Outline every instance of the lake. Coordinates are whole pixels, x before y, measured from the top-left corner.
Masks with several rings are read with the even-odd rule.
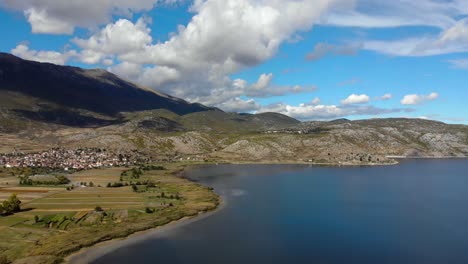
[[[137,263],[165,263],[169,264],[188,263],[316,263],[320,264],[349,263],[371,264],[382,263],[435,264],[468,263],[468,161],[463,159],[449,160],[405,160],[395,166],[369,167],[313,167],[304,165],[224,165],[196,167],[186,173],[187,177],[213,187],[224,197],[226,204],[221,210],[206,218],[170,231],[161,233],[112,252],[96,260],[94,264]]]

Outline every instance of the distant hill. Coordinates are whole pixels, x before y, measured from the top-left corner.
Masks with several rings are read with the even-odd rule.
[[[21,109],[25,114],[33,116],[37,114],[24,112],[35,112],[44,106],[63,109],[67,108],[78,109],[113,116],[121,112],[127,112],[160,109],[166,109],[181,115],[191,113],[205,111],[214,109],[198,104],[193,104],[174,97],[138,86],[104,70],[98,69],[87,70],[75,67],[63,66],[24,60],[7,53],[0,53],[0,92],[10,92],[8,100],[15,100],[14,96],[20,95],[24,97],[32,97],[28,100],[36,100],[36,105],[31,105],[30,109]]]

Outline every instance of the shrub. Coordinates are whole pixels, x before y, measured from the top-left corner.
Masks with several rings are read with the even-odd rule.
[[[0,264],[7,264],[11,263],[6,256],[2,255],[0,255]]]
[[[97,206],[96,206],[94,210],[97,212],[102,212],[105,211],[101,208],[103,207]]]
[[[40,216],[36,215],[34,217],[34,222],[37,223],[39,222],[39,217]]]
[[[154,212],[154,210],[148,207],[146,207],[145,210],[145,212],[149,214]]]
[[[116,183],[113,183],[111,187],[116,188],[124,186],[124,184],[119,182],[114,182]]]

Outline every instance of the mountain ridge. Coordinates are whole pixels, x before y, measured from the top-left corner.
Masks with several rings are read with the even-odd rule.
[[[4,53],[0,58],[0,152],[23,151],[33,151],[56,147],[68,148],[95,147],[129,151],[138,150],[158,160],[212,160],[219,162],[308,162],[330,164],[390,164],[394,162],[387,156],[447,156],[468,157],[468,126],[447,124],[430,120],[395,118],[386,119],[315,121],[305,122],[277,113],[244,114],[224,112],[218,109],[190,103],[167,95],[145,89],[121,79],[117,76],[100,69],[84,70],[79,68],[26,61]],[[65,94],[68,88],[78,94]],[[104,107],[95,105],[102,101]]]
[[[61,66],[53,64],[24,60],[8,53],[0,53],[0,90],[17,92],[40,99],[65,107],[85,110],[108,115],[116,115],[120,112],[140,111],[164,108],[179,114],[184,114],[216,109],[196,103],[192,103],[158,92],[147,89],[122,79],[111,73],[101,69],[93,69],[89,70],[71,66]]]

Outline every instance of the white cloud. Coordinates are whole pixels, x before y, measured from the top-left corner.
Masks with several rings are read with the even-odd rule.
[[[411,109],[405,109],[397,108],[389,109],[379,108],[368,105],[363,106],[355,105],[344,105],[340,106],[334,105],[324,105],[302,104],[296,106],[280,103],[262,107],[258,112],[277,112],[302,120],[327,120],[351,116],[378,116],[392,113],[411,112],[415,110]]]
[[[33,33],[39,33],[62,34],[72,34],[74,30],[74,26],[68,23],[53,17],[49,17],[46,10],[38,10],[31,8],[24,11],[24,14],[31,25]]]
[[[269,86],[270,86],[273,76],[273,74],[271,73],[269,74],[263,74],[261,75],[256,83],[252,85],[252,88],[256,90],[261,90],[266,88]]]
[[[76,56],[76,51],[72,50],[66,51],[62,53],[54,51],[41,51],[31,50],[27,44],[20,44],[10,51],[12,54],[27,60],[32,60],[41,62],[45,62],[57,64],[62,65],[72,57]]]
[[[269,73],[261,75],[255,83],[250,84],[242,80],[232,80],[229,75],[261,63],[273,57],[277,52],[280,44],[293,38],[297,32],[309,30],[321,15],[341,0],[323,0],[317,1],[297,0],[279,1],[229,0],[223,1],[209,0],[207,1],[195,1],[192,10],[195,14],[187,26],[179,26],[177,32],[171,35],[168,41],[161,43],[153,43],[149,36],[150,30],[144,20],[140,20],[134,24],[127,20],[121,20],[104,28],[87,39],[73,40],[85,50],[90,50],[101,55],[101,60],[116,57],[121,63],[111,67],[110,70],[142,84],[185,99],[216,106],[239,96],[246,96],[251,98],[277,96],[315,90],[314,86],[301,86],[297,85],[281,86],[272,84],[273,74]],[[171,78],[159,78],[147,73],[149,68],[155,70],[160,67],[164,69],[163,75],[171,74]],[[125,35],[132,37],[131,41],[123,39]],[[138,64],[142,71],[134,71]],[[117,29],[122,32],[113,34]]]
[[[312,100],[311,104],[312,102],[312,105],[319,105],[321,103],[321,99],[317,97],[316,97]]]
[[[462,52],[468,52],[468,17],[457,22],[452,26],[443,31],[439,35],[431,36],[427,36],[415,37],[404,39],[388,41],[375,40],[365,41],[363,44],[363,49],[369,50],[385,54],[396,56],[429,56],[453,53]]]
[[[468,69],[468,59],[456,59],[455,60],[451,60],[447,61],[455,68],[460,69]]]
[[[428,0],[400,0],[396,1],[380,0],[356,0],[350,1],[348,5],[323,17],[322,23],[328,25],[352,27],[371,28],[382,28],[408,26],[431,26],[445,29],[450,27],[455,24],[456,18],[468,14],[468,3],[464,0],[452,0],[448,1]]]
[[[370,97],[368,95],[364,94],[359,95],[353,94],[352,94],[340,102],[344,105],[355,104],[364,104],[369,102],[370,101]]]
[[[78,45],[81,49],[98,54],[102,57],[109,55],[117,54],[121,55],[126,53],[144,50],[146,46],[152,43],[151,31],[147,24],[146,18],[140,18],[135,24],[126,19],[120,19],[114,23],[108,25],[87,39],[75,38],[71,41]]]
[[[385,100],[383,101],[388,100],[389,100],[393,98],[393,95],[388,93],[386,94],[385,94],[379,98],[381,99],[379,100]]]
[[[227,112],[237,112],[244,113],[251,112],[257,110],[258,110],[262,107],[253,99],[250,99],[244,100],[238,97],[236,97],[222,103],[217,106]]]
[[[360,48],[360,44],[337,45],[330,44],[326,43],[320,43],[316,44],[312,52],[311,52],[306,55],[306,59],[310,61],[314,61],[319,60],[328,55],[338,55],[347,56],[356,55]]]
[[[439,94],[434,92],[428,95],[421,95],[415,94],[405,95],[401,101],[401,104],[404,105],[416,105],[421,104],[427,101],[431,101],[436,100],[439,96]]]
[[[73,34],[75,27],[81,27],[88,28],[107,23],[111,20],[113,15],[131,17],[133,13],[151,10],[155,5],[168,4],[173,4],[182,1],[174,0],[134,0],[130,1],[126,0],[78,0],[68,1],[46,0],[4,0],[0,2],[0,6],[9,9],[23,12],[31,26],[33,33]]]

